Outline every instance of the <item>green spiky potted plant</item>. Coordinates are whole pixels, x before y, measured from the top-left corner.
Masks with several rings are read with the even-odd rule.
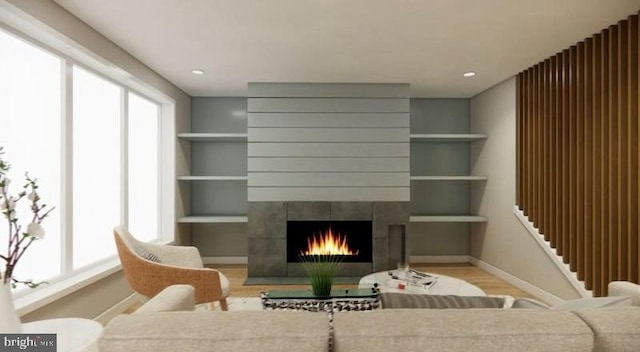
[[[342,261],[342,255],[300,255],[300,261],[309,276],[313,294],[318,297],[326,297],[330,296],[333,280],[338,271]]]

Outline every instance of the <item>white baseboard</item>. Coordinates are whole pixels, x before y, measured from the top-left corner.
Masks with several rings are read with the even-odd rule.
[[[566,278],[567,280],[583,298],[592,297],[592,291],[586,290],[583,281],[578,280],[577,274],[571,271],[568,264],[563,263],[562,257],[557,255],[555,249],[550,246],[549,242],[545,241],[543,237],[539,232],[517,206],[514,206],[514,213],[523,226],[524,226],[532,237]]]
[[[111,320],[118,315],[124,313],[125,311],[136,303],[140,301],[136,293],[134,293],[96,317],[93,319],[103,325],[105,325]]]
[[[565,301],[551,293],[540,288],[516,277],[496,267],[474,257],[470,257],[470,263],[483,270],[488,272],[493,275],[526,292],[532,295],[538,299],[550,305],[554,305]]]
[[[438,255],[434,256],[410,256],[410,263],[469,263],[470,261],[468,255]]]
[[[202,257],[203,263],[206,264],[248,264],[248,257],[243,257],[245,256],[239,257],[241,256],[237,257]]]

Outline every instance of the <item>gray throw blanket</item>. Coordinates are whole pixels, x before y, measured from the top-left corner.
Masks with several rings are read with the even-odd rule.
[[[465,308],[502,308],[506,299],[497,297],[473,296],[439,295],[413,294],[395,293],[380,293],[382,309],[412,308],[420,308],[443,309],[454,308],[458,309]]]

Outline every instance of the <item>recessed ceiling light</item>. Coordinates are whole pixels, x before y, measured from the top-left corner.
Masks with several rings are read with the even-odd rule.
[[[465,77],[472,77],[476,75],[476,73],[472,71],[468,72],[466,72],[462,75]]]
[[[194,74],[198,75],[202,75],[206,72],[200,69],[193,69],[191,72]]]

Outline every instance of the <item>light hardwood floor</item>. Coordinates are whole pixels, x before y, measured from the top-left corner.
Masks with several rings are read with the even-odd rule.
[[[515,297],[521,297],[536,298],[531,295],[475,266],[467,263],[448,263],[446,264],[412,264],[411,268],[419,271],[450,276],[464,280],[479,287],[488,295],[507,295]],[[278,289],[299,289],[309,288],[309,285],[244,285],[247,275],[247,265],[207,265],[207,267],[214,268],[221,271],[230,281],[230,297],[258,297],[260,292]],[[357,284],[345,284],[343,285],[335,285],[335,287],[348,288],[352,288],[357,287]],[[136,310],[141,304],[135,304],[124,313],[130,313]]]
[[[411,268],[420,271],[450,276],[464,280],[479,287],[489,295],[508,295],[516,297],[525,297],[534,298],[533,296],[473,265],[467,263],[453,264],[412,264]],[[230,297],[258,297],[261,291],[267,291],[275,289],[281,289],[308,288],[308,285],[243,285],[247,275],[247,269],[246,265],[208,265],[208,267],[214,268],[219,270],[230,280]],[[335,286],[347,288],[358,287],[354,284],[337,285]]]

